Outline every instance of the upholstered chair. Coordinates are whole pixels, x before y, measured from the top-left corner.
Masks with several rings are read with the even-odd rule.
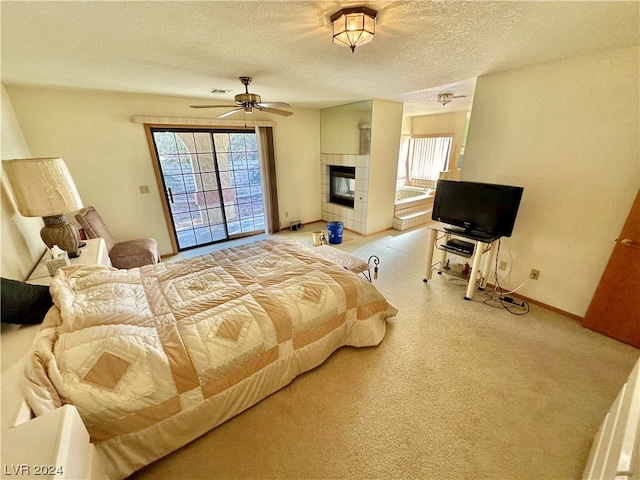
[[[154,264],[159,262],[159,258],[157,241],[151,238],[139,239],[120,242],[116,242],[105,222],[93,206],[89,206],[79,211],[75,216],[76,219],[84,230],[88,238],[101,238],[104,240],[113,266],[119,269],[128,269],[150,264]]]

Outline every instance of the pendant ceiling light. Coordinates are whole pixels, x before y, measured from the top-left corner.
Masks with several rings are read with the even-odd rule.
[[[376,17],[377,12],[371,9],[364,7],[355,7],[343,9],[331,16],[331,20],[333,27],[333,42],[341,46],[349,47],[354,52],[356,47],[362,45],[371,41],[375,32]]]

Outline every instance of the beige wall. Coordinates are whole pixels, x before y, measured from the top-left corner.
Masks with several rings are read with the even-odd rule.
[[[366,234],[371,234],[392,228],[393,218],[400,137],[402,125],[402,103],[374,99],[372,112],[369,181]]]
[[[512,238],[502,241],[500,257],[510,263],[510,276],[501,283],[507,287],[515,287],[525,280],[532,268],[541,270],[539,280],[528,282],[521,290],[521,294],[580,316],[585,313],[640,184],[639,109],[640,52],[638,46],[602,54],[571,59],[478,78],[466,146],[462,179],[525,186],[524,194]]]
[[[319,200],[321,189],[320,150],[320,109],[294,109],[295,114],[289,117],[269,116],[279,124],[275,130],[275,143],[277,162],[278,190],[280,222],[281,228],[289,228],[291,221],[300,220],[303,224],[321,219],[321,208]]]
[[[0,196],[1,213],[0,236],[1,265],[0,272],[3,277],[18,280],[24,280],[28,277],[36,263],[41,257],[46,248],[40,237],[39,232],[43,225],[42,219],[23,217],[17,210],[8,183],[5,178],[4,169],[2,169]],[[1,106],[2,110],[1,119],[2,130],[1,145],[1,154],[3,160],[19,158],[30,158],[31,154],[24,139],[21,129],[8,96],[3,85],[2,90]]]
[[[189,105],[203,101],[185,98],[86,90],[39,88],[27,86],[5,86],[23,131],[26,142],[34,156],[62,156],[68,164],[85,205],[93,205],[98,208],[118,240],[152,236],[158,240],[161,254],[171,253],[170,240],[143,125],[131,122],[131,115],[214,118],[221,110],[192,110]],[[320,195],[320,142],[319,109],[293,108],[294,114],[288,118],[254,113],[253,119],[267,119],[276,121],[275,135],[280,213],[280,224],[287,227],[290,220],[315,221],[321,217],[318,199]],[[141,194],[138,188],[143,185],[150,186],[151,194]]]
[[[411,133],[413,117],[409,116],[403,116],[402,120],[401,131],[401,135],[410,135]]]

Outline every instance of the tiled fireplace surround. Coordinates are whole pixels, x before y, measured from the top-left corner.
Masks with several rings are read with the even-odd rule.
[[[322,220],[327,221],[342,221],[346,229],[365,235],[367,224],[367,210],[369,179],[369,155],[321,154],[322,182],[321,190]],[[331,203],[329,199],[330,192],[329,177],[329,165],[335,165],[355,167],[355,203],[353,208]]]

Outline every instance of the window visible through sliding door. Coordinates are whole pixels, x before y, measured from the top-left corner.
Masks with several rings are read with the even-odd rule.
[[[151,134],[175,237],[179,251],[263,232],[265,224],[260,166],[255,130],[182,129],[150,128]]]

